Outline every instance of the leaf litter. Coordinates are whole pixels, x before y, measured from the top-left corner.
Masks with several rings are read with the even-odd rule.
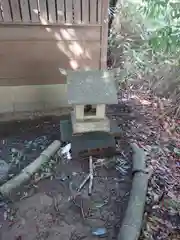
[[[149,183],[146,201],[142,231],[140,239],[145,240],[176,240],[180,239],[180,173],[180,121],[172,117],[165,115],[165,106],[169,106],[167,104],[162,107],[163,103],[157,98],[152,96],[148,96],[146,91],[141,90],[135,92],[136,97],[132,96],[126,97],[124,102],[123,100],[124,107],[133,109],[131,114],[131,118],[128,119],[127,114],[122,113],[116,117],[120,124],[125,120],[124,130],[128,138],[132,141],[137,143],[139,147],[143,148],[146,154],[146,159],[147,168],[152,169],[152,174]],[[118,108],[114,105],[114,114]],[[147,102],[150,104],[143,104]]]

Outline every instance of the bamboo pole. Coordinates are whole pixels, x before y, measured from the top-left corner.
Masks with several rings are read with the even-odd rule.
[[[0,192],[5,196],[10,194],[11,192],[22,184],[29,180],[33,174],[39,170],[43,163],[44,164],[46,162],[57,152],[61,145],[60,141],[57,140],[48,146],[48,148],[43,151],[38,158],[37,158],[20,172],[21,173],[8,181],[0,187]]]
[[[132,188],[128,205],[120,230],[118,237],[118,240],[136,240],[138,239],[140,234],[143,216],[147,190],[148,182],[149,178],[149,174],[146,173],[145,164],[145,156],[144,151],[135,144],[131,144],[134,153],[133,156],[133,167],[134,173],[132,185]]]

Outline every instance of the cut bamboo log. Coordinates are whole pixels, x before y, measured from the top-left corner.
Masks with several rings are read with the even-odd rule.
[[[61,145],[60,141],[56,140],[46,149],[42,152],[38,158],[37,158],[20,172],[21,173],[8,181],[0,187],[0,191],[4,196],[8,196],[12,191],[20,186],[24,183],[28,181],[34,173],[38,171],[42,165],[50,159],[59,149]]]
[[[149,175],[144,172],[146,172],[145,165],[145,156],[144,151],[135,144],[131,144],[134,153],[133,156],[133,170],[136,171],[134,175],[132,184],[132,188],[128,205],[120,230],[118,237],[118,240],[137,240],[139,237],[141,229],[143,216],[146,197]]]

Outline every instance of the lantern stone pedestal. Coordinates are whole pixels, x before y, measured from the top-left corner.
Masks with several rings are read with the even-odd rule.
[[[103,70],[90,70],[88,71],[69,71],[67,77],[67,88],[68,100],[69,104],[73,107],[73,111],[67,120],[61,121],[60,125],[61,127],[61,139],[64,141],[70,141],[72,144],[72,152],[76,155],[85,152],[89,155],[102,154],[108,155],[114,153],[116,148],[115,139],[112,133],[115,128],[117,132],[117,127],[114,121],[110,121],[110,120],[106,115],[106,105],[118,103],[116,86],[113,74],[111,71]]]

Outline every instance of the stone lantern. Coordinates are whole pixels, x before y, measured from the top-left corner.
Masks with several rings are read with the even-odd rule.
[[[117,132],[118,127],[114,125],[114,121],[109,119],[106,115],[106,104],[118,104],[117,93],[117,88],[115,83],[114,76],[113,72],[106,70],[91,70],[87,71],[68,71],[67,80],[67,90],[68,100],[69,104],[74,108],[69,118],[65,120],[61,120],[60,124],[61,130],[61,139],[66,142],[72,142],[72,154],[77,155],[80,153],[85,152],[89,155],[95,155],[100,152],[103,153],[100,155],[108,155],[115,152],[115,143],[114,132]]]
[[[92,132],[102,131],[103,132],[110,132],[110,122],[105,113],[106,104],[117,104],[118,101],[117,96],[117,91],[114,79],[112,72],[108,71],[100,70],[91,70],[89,71],[72,71],[68,73],[67,80],[67,84],[68,100],[69,104],[73,106],[73,112],[71,113],[71,117],[73,134]]]

